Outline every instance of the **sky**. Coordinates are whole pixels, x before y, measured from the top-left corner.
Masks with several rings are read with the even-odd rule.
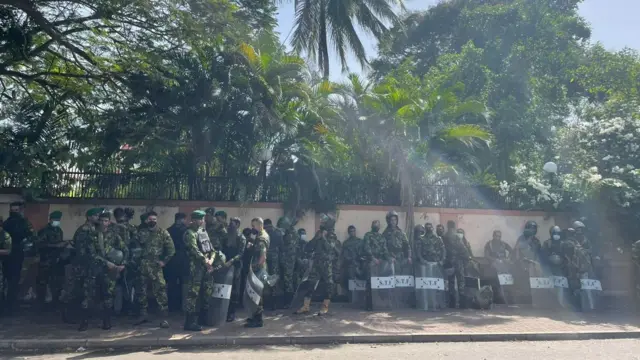
[[[584,0],[580,7],[580,13],[592,26],[592,42],[601,42],[607,49],[618,50],[627,47],[640,50],[640,25],[637,16],[640,12],[640,0]],[[293,26],[294,16],[293,2],[280,6],[278,17],[278,30],[282,42],[286,40]],[[407,8],[411,10],[423,10],[438,2],[437,0],[405,0]],[[341,72],[339,61],[335,55],[331,57],[331,79],[338,80],[344,76]],[[364,34],[365,46],[370,57],[375,55],[375,41]],[[348,59],[350,70],[357,72],[362,71],[358,63],[352,59]]]

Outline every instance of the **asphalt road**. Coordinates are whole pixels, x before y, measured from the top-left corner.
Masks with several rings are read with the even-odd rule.
[[[591,360],[612,359],[621,360],[640,359],[640,340],[594,340],[590,341],[544,342],[498,342],[476,343],[451,343],[372,345],[299,346],[282,347],[268,346],[245,348],[223,347],[219,348],[163,349],[135,352],[79,352],[67,354],[50,354],[44,355],[20,353],[10,354],[0,354],[1,359],[56,360],[69,359],[75,360],[90,359],[140,360],[191,359],[225,359],[294,360],[340,359],[359,360],[386,359],[414,359],[427,358],[431,359],[464,360],[539,360],[543,359],[564,360]]]

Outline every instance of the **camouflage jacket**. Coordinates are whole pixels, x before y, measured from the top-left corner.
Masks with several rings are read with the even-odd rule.
[[[298,246],[300,239],[298,233],[292,225],[291,227],[284,232],[283,241],[283,246],[281,250],[280,261],[285,264],[290,264],[295,263],[296,259],[298,255]]]
[[[392,257],[398,260],[410,258],[411,256],[411,251],[410,247],[409,242],[405,234],[397,226],[395,227],[388,226],[384,231],[383,234],[387,244],[387,248],[391,256]]]
[[[334,251],[330,238],[332,234],[335,236],[335,233],[329,233],[325,236],[322,235],[322,230],[319,230],[311,241],[307,245],[307,246],[313,254],[312,258],[314,262],[314,266],[329,266],[332,264]]]
[[[57,245],[64,242],[62,229],[49,224],[38,232],[38,249],[40,256],[40,265],[53,265],[57,262],[64,248],[51,247],[50,245]]]
[[[200,248],[198,244],[198,238],[197,231],[206,231],[203,229],[195,228],[191,225],[188,230],[184,233],[183,237],[184,245],[184,250],[186,254],[186,258],[192,266],[198,268],[202,268],[206,267],[208,258],[207,254],[203,253]]]
[[[386,241],[382,234],[378,232],[367,232],[363,238],[362,249],[362,254],[364,258],[368,261],[373,261],[373,259],[386,260],[390,260],[391,256],[388,250]]]
[[[506,260],[511,258],[513,254],[513,250],[506,242],[500,241],[497,245],[493,240],[489,240],[485,246],[484,251],[484,256],[490,259],[495,259]]]
[[[209,236],[210,241],[215,250],[221,250],[224,242],[226,242],[227,237],[227,233],[226,224],[217,222],[206,225],[206,230]]]
[[[457,237],[456,233],[452,232],[447,232],[443,240],[445,246],[446,252],[446,261],[451,262],[462,261],[466,261],[470,259],[471,255],[468,250],[468,248],[463,240]]]
[[[356,265],[359,263],[361,256],[362,239],[355,237],[349,237],[342,245],[342,256],[343,262],[345,266]]]
[[[434,234],[426,234],[428,235],[421,236],[417,238],[415,243],[416,251],[416,256],[419,260],[431,262],[444,262],[446,255],[445,246],[443,240],[438,236]]]
[[[342,243],[338,240],[337,236],[334,231],[335,230],[330,230],[327,235],[327,239],[332,249],[331,258],[333,268],[333,272],[337,277],[340,273],[342,267],[340,262],[342,250]]]
[[[223,248],[223,251],[226,257],[226,260],[235,263],[239,263],[242,259],[246,246],[246,239],[240,230],[236,229],[232,231],[227,230],[227,237],[226,242]]]
[[[129,244],[131,240],[130,237],[130,232],[127,226],[123,223],[111,223],[109,226],[109,230],[114,232],[127,244]]]
[[[72,262],[75,267],[80,267],[84,269],[87,275],[90,275],[88,273],[99,260],[98,247],[98,233],[94,225],[89,223],[86,223],[78,228],[74,234],[72,241],[72,244],[75,249],[75,255],[73,258]]]
[[[267,232],[263,230],[253,241],[253,245],[250,250],[252,254],[251,266],[254,272],[258,272],[261,268],[268,272],[267,255],[270,241]],[[260,262],[263,258],[264,260],[262,264]]]
[[[106,271],[106,264],[108,262],[114,263],[116,265],[126,265],[129,259],[129,249],[128,247],[120,235],[116,232],[117,228],[112,228],[104,232],[98,232],[97,237],[98,261],[99,265],[104,265],[105,267],[103,270]],[[123,259],[122,263],[118,264],[108,258],[108,254],[113,250],[120,250],[123,254]]]
[[[147,267],[154,268],[159,267],[156,261],[161,261],[166,264],[175,254],[175,248],[173,242],[167,230],[159,227],[152,229],[144,228],[138,232],[137,238],[141,248],[140,265]]]
[[[514,248],[514,255],[515,259],[520,260],[527,260],[539,262],[541,253],[541,244],[539,239],[535,236],[528,240],[522,234],[518,239]]]

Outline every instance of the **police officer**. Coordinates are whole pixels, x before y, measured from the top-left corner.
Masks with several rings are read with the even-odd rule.
[[[204,224],[203,219],[207,214],[199,209],[191,213],[191,222],[188,229],[184,234],[183,240],[188,261],[189,273],[185,280],[185,287],[186,295],[184,299],[183,308],[185,315],[184,330],[189,331],[201,331],[202,327],[198,323],[198,313],[202,310],[197,308],[199,298],[203,284],[207,284],[213,270],[213,261],[210,257],[214,250],[213,246],[210,241],[207,231],[203,228]]]
[[[241,220],[237,217],[232,217],[227,230],[228,237],[223,247],[223,251],[227,260],[224,266],[226,268],[233,266],[235,269],[231,297],[231,301],[229,307],[226,321],[231,322],[235,320],[235,312],[240,303],[244,288],[242,286],[241,276],[242,272],[242,262],[246,246],[246,238],[240,230]]]
[[[360,273],[361,273],[360,264],[362,240],[356,236],[356,226],[350,225],[347,230],[348,232],[348,237],[344,242],[342,246],[342,257],[341,255],[342,269],[346,270],[343,274],[342,279],[343,288],[348,289],[348,284],[349,280],[358,278]]]
[[[420,263],[431,262],[437,262],[441,264],[444,262],[446,253],[444,242],[439,236],[434,233],[434,229],[432,223],[428,223],[426,228],[421,225],[416,226],[416,236],[414,242],[416,249],[416,258]]]
[[[297,250],[299,242],[298,232],[295,230],[293,221],[287,216],[284,216],[279,219],[277,224],[278,228],[284,231],[282,251],[280,255],[280,264],[285,296],[284,297],[284,307],[289,308],[296,289],[294,279],[294,274],[297,256]]]
[[[10,236],[12,240],[12,249],[10,254],[7,259],[3,262],[5,279],[7,283],[7,291],[5,307],[5,311],[9,314],[15,313],[19,292],[22,267],[25,255],[25,246],[34,245],[37,235],[30,221],[24,215],[24,203],[20,202],[14,202],[10,204],[10,214],[8,218],[4,223],[3,228]]]
[[[268,270],[267,256],[269,249],[269,236],[264,229],[264,221],[260,218],[254,218],[251,223],[252,229],[251,241],[248,250],[251,254],[251,265],[253,273],[257,273],[263,270]],[[257,309],[247,321],[244,327],[253,328],[258,328],[263,327],[263,297],[261,299]]]
[[[170,312],[180,311],[182,307],[182,285],[184,276],[188,275],[188,270],[183,238],[188,228],[186,224],[186,214],[179,212],[174,215],[174,224],[170,226],[167,230],[170,235],[174,245],[175,250],[175,254],[164,268],[164,275],[167,282],[167,286],[168,308]]]
[[[60,226],[60,222],[62,217],[62,212],[58,211],[54,211],[49,216],[49,223],[42,229],[38,233],[38,247],[40,258],[38,269],[36,293],[41,310],[44,310],[47,291],[48,286],[52,296],[52,302],[54,305],[58,303],[64,281],[64,267],[60,258],[63,251],[67,244],[64,240],[63,236],[63,232]]]
[[[467,308],[468,302],[465,296],[465,275],[466,267],[471,259],[471,255],[468,251],[468,249],[464,242],[464,234],[457,231],[455,222],[451,220],[447,222],[447,232],[443,240],[446,248],[446,254],[445,267],[451,274],[449,277],[449,288],[450,298],[453,298],[453,302],[449,302],[456,308]],[[455,285],[457,281],[457,288]]]
[[[366,286],[366,297],[367,303],[366,307],[368,311],[373,311],[371,281],[371,265],[373,264],[377,265],[382,260],[387,261],[391,260],[391,256],[387,247],[387,243],[384,237],[380,232],[380,221],[374,220],[371,226],[371,231],[366,233],[363,239],[362,251],[364,260],[363,269],[366,273],[366,277],[367,281]]]
[[[308,269],[311,258],[311,254],[306,247],[309,240],[306,231],[303,227],[298,230],[298,235],[299,239],[296,254],[296,263],[294,273],[294,287],[297,289],[301,283]]]
[[[216,250],[221,248],[221,244],[219,242],[219,238],[217,232],[219,230],[218,226],[219,226],[216,220],[216,210],[214,207],[210,207],[205,210],[206,215],[205,218],[205,229],[209,237],[209,239],[212,245]]]

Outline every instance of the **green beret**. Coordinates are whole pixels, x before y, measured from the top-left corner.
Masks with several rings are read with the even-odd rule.
[[[207,213],[204,211],[200,210],[196,210],[191,213],[191,218],[196,220],[204,218]]]
[[[86,216],[88,217],[97,215],[103,212],[104,209],[102,208],[92,208],[88,210],[87,209]]]
[[[217,217],[222,217],[226,218],[227,217],[227,213],[224,211],[217,211],[214,216]]]
[[[215,209],[214,207],[210,207],[208,208],[204,211],[205,213],[206,214],[216,216],[214,215],[215,213]]]
[[[54,211],[50,213],[49,218],[50,219],[56,220],[60,220],[62,216],[62,212],[60,211]]]

